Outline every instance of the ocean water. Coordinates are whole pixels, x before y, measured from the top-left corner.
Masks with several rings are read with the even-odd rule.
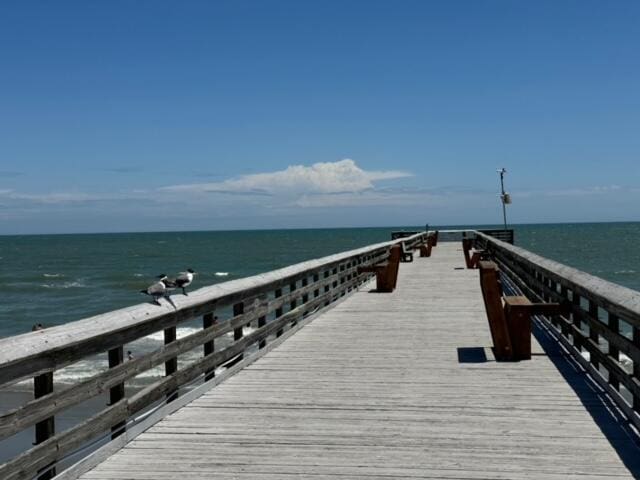
[[[325,229],[312,230],[144,233],[71,235],[0,236],[0,286],[4,294],[0,302],[0,337],[28,332],[35,323],[53,326],[149,300],[138,292],[154,282],[157,275],[164,273],[170,276],[192,267],[197,273],[191,289],[261,273],[311,259],[390,239],[390,229]]]
[[[244,277],[304,261],[390,239],[390,232],[397,228],[384,228],[203,232],[143,233],[117,234],[12,236],[0,236],[0,286],[3,292],[0,302],[0,338],[28,332],[34,324],[41,323],[47,328],[148,300],[138,291],[149,285],[160,272],[171,275],[191,267],[198,272],[192,288]],[[640,290],[640,223],[601,223],[587,224],[515,225],[516,244],[539,254],[636,290]],[[68,367],[56,374],[56,382],[71,382],[107,367],[104,355]],[[162,343],[162,331],[127,346],[135,354],[151,350]],[[195,323],[183,325],[178,331],[179,338],[198,329]],[[141,375],[139,381],[163,375],[160,367]],[[191,360],[188,355],[180,360],[187,362]]]

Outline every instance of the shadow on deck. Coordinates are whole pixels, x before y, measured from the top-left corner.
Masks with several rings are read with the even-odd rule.
[[[635,478],[640,478],[640,437],[610,397],[584,370],[576,361],[571,354],[564,350],[549,328],[541,320],[535,320],[533,324],[533,334],[545,353],[581,401],[588,413],[615,450],[624,464]]]

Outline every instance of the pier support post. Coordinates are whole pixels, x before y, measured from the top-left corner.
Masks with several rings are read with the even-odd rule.
[[[579,315],[580,314],[572,313],[571,316],[573,324],[578,331],[581,331],[581,319]],[[572,305],[576,308],[580,308],[580,295],[573,291],[572,293],[572,297],[571,301]],[[582,350],[584,342],[584,337],[581,336],[578,340],[579,344],[577,347]],[[574,339],[574,345],[576,342],[575,337]]]
[[[592,348],[599,349],[599,337],[598,333],[594,329],[590,328],[589,337],[591,341]],[[593,302],[589,299],[589,313],[592,318],[592,321],[599,321],[598,314],[598,306]],[[590,362],[596,370],[599,370],[599,363],[597,357],[594,355],[590,355]]]
[[[108,362],[109,368],[113,368],[123,363],[124,359],[124,346],[120,346],[108,351]],[[125,397],[125,384],[122,382],[110,388],[109,397],[109,405],[114,405]],[[114,439],[124,433],[126,426],[126,421],[123,421],[116,424],[111,427],[111,438]]]
[[[233,305],[233,316],[235,317],[244,314],[244,303],[240,302]],[[243,338],[243,327],[241,326],[234,329],[234,342],[239,340]],[[243,360],[243,354],[241,354],[226,365],[228,368]]]
[[[324,294],[328,294],[331,288],[330,284],[326,284],[324,287]],[[329,305],[330,304],[330,300],[329,295],[327,295],[324,304],[325,307]],[[325,279],[329,278],[330,274],[330,270],[326,270],[324,273],[324,277]]]
[[[617,316],[611,313],[608,313],[608,321],[609,329],[614,331],[615,333],[619,334],[619,320]],[[617,363],[619,363],[619,349],[609,343],[608,354]],[[614,389],[619,390],[619,383],[618,379],[613,377],[614,376],[609,375],[609,383]]]
[[[640,328],[636,327],[633,327],[633,342],[636,347],[640,348]],[[636,379],[640,379],[640,362],[633,361],[633,375]],[[634,395],[633,400],[633,407],[636,412],[640,413],[640,397]]]
[[[257,323],[258,329],[259,329],[265,326],[266,326],[267,320],[266,314],[258,318],[258,325]],[[259,349],[263,349],[267,344],[267,338],[265,337],[264,339],[260,341],[258,347]],[[268,299],[266,296],[262,296],[264,297],[261,297],[261,305],[266,306],[264,307],[268,306]]]
[[[212,311],[211,313],[203,315],[203,328],[205,329],[209,328],[213,326],[217,323],[217,318]],[[203,344],[204,356],[208,356],[214,353],[215,347],[214,339],[209,341]],[[207,381],[215,377],[215,365],[212,368],[206,371],[204,376],[204,380]]]
[[[291,294],[292,293],[296,290],[297,286],[295,281],[291,282],[289,287],[290,289]],[[297,300],[294,298],[290,303],[290,310],[294,310],[297,306]],[[291,323],[291,326],[295,326],[297,324],[297,320],[294,319]]]
[[[177,371],[178,361],[177,357],[172,357],[165,362],[165,375],[169,376]],[[164,344],[167,345],[175,341],[177,337],[176,334],[176,327],[174,326],[168,328],[164,330]],[[167,393],[166,398],[167,402],[170,402],[176,399],[178,395],[178,391],[177,389]]]
[[[309,297],[308,293],[304,293],[301,300],[302,304],[304,304],[308,302]],[[302,288],[307,287],[308,285],[308,277],[306,277],[302,279],[301,284]],[[307,311],[303,312],[303,316],[308,312],[305,312]]]
[[[319,274],[317,273],[316,272],[313,276],[313,281],[316,285],[319,280]],[[317,298],[320,294],[320,290],[317,288],[315,288],[313,294],[314,294],[314,298]]]
[[[280,307],[275,309],[274,319],[275,318],[276,319],[283,315],[283,309],[284,308]],[[282,297],[282,290],[283,289],[279,288],[275,290],[274,295],[275,299]],[[283,333],[283,329],[281,328],[277,330],[276,337],[280,337]]]
[[[53,372],[48,372],[34,377],[34,398],[38,399],[53,392]],[[41,444],[55,434],[55,420],[53,416],[35,424],[35,445]],[[56,469],[53,463],[38,472],[38,480],[48,480],[52,478],[56,475]]]

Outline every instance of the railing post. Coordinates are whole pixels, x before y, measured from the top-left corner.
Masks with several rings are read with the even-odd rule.
[[[293,298],[290,303],[290,310],[294,310],[297,306],[297,299]],[[295,281],[290,283],[289,288],[291,293],[292,293],[296,290],[297,286]],[[294,319],[291,323],[291,326],[295,326],[297,324],[297,320]]]
[[[640,348],[640,328],[633,326],[633,342],[636,347]],[[633,359],[633,375],[636,380],[640,380],[640,361],[635,361],[638,359]],[[640,397],[635,395],[633,397],[633,406],[634,410],[640,414]]]
[[[332,290],[334,290],[338,287],[339,283],[339,277],[333,281],[331,286]],[[334,298],[335,294],[333,291],[329,298],[330,303],[333,303],[338,297]],[[337,266],[331,271],[334,276],[338,275],[339,269]]]
[[[617,316],[609,312],[608,315],[608,321],[609,329],[614,331],[617,334],[619,334],[619,320]],[[616,363],[619,363],[619,350],[609,342],[608,355],[614,359]],[[617,390],[619,389],[619,383],[617,379],[609,375],[609,382],[612,387]]]
[[[34,377],[34,398],[37,399],[53,392],[53,372],[48,372]],[[42,443],[51,437],[55,434],[55,420],[53,416],[35,424],[35,445]],[[56,469],[53,463],[38,471],[38,480],[48,480],[56,475]]]
[[[259,329],[265,326],[267,322],[267,318],[265,314],[262,316],[258,317],[258,325],[257,323],[258,329]],[[262,297],[261,296],[261,301],[260,308],[268,306],[268,299],[266,296]],[[258,346],[260,350],[261,349],[264,348],[267,344],[267,338],[265,337],[264,339],[260,341]]]
[[[213,326],[217,323],[217,316],[215,316],[213,312],[203,315],[203,329],[209,328]],[[203,344],[204,354],[205,357],[210,355],[214,353],[215,347],[215,343],[213,339],[208,341]],[[204,380],[207,381],[215,377],[215,365],[212,368],[206,371],[204,376]]]
[[[326,284],[324,287],[324,295],[329,293],[331,288],[330,284]],[[330,300],[329,295],[327,295],[327,297],[325,300],[324,305],[325,307],[329,305],[330,304]],[[325,270],[324,275],[325,279],[329,278],[330,274],[330,270]]]
[[[307,303],[309,299],[309,295],[308,293],[304,293],[302,296],[302,301],[301,299],[302,304],[306,304]],[[302,289],[308,286],[308,277],[304,277],[301,282]],[[306,310],[303,314],[303,315],[307,313]]]
[[[320,278],[318,273],[314,273],[313,278],[314,285],[315,283],[316,285]],[[320,295],[320,291],[319,288],[316,288],[313,293],[314,294],[314,298],[316,298]],[[317,285],[315,286],[317,287]]]
[[[178,361],[177,357],[173,357],[168,359],[165,363],[165,376],[169,376],[177,371]],[[176,326],[175,326],[164,329],[164,344],[167,345],[175,341],[177,336],[176,334],[177,330]],[[169,392],[166,396],[167,402],[170,402],[176,399],[178,395],[178,389]]]
[[[599,321],[598,316],[598,306],[590,299],[588,303],[589,307],[589,313],[592,318],[592,321]],[[589,337],[594,344],[595,344],[595,348],[599,351],[599,335],[595,329],[589,327]],[[596,370],[599,370],[599,362],[597,357],[591,354],[590,355],[590,361],[593,366]]]
[[[244,314],[244,303],[240,302],[233,305],[233,317],[238,316]],[[234,329],[234,342],[235,342],[243,338],[243,325]],[[239,354],[238,357],[229,364],[228,365],[229,367],[243,360],[243,354]]]
[[[283,309],[282,307],[278,307],[275,311],[275,319],[277,319],[283,315]],[[275,290],[274,295],[275,299],[282,297],[282,290],[283,289],[279,288]],[[283,333],[283,328],[279,328],[276,333],[276,337],[280,337]]]
[[[108,360],[109,368],[113,368],[123,363],[124,361],[124,346],[118,347],[108,351]],[[114,405],[125,397],[125,384],[122,382],[110,388],[109,397],[109,405]],[[123,421],[111,427],[111,438],[114,439],[125,432],[126,425],[126,421]]]
[[[580,310],[581,306],[580,295],[573,291],[572,293],[572,297],[571,301],[573,306]],[[582,331],[581,324],[581,319],[579,314],[572,313],[571,318],[572,316],[572,321],[575,326],[580,332]],[[580,341],[582,345],[582,337]]]

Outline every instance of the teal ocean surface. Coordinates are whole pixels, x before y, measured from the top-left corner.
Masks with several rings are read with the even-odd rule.
[[[198,272],[193,288],[248,276],[331,254],[390,239],[390,232],[400,228],[362,228],[346,229],[146,233],[59,235],[0,236],[0,285],[4,293],[0,302],[0,337],[28,332],[38,322],[48,326],[58,325],[147,300],[137,292],[151,283],[156,275],[163,273],[171,275],[191,267]],[[516,244],[541,255],[633,289],[640,290],[640,223],[600,223],[594,224],[515,225]]]
[[[0,303],[0,338],[28,332],[35,323],[42,323],[46,328],[149,300],[138,292],[149,285],[160,272],[172,275],[191,267],[198,273],[193,288],[248,276],[304,261],[390,239],[390,232],[399,228],[343,229],[148,233],[61,235],[0,236],[0,283],[3,293]],[[601,223],[593,224],[515,225],[516,244],[541,255],[633,289],[640,290],[640,223]],[[84,376],[99,366],[81,364],[58,375],[57,381],[72,381]],[[163,340],[161,332],[131,346],[136,352],[156,347]],[[194,323],[179,330],[179,336],[186,335],[198,327]]]

